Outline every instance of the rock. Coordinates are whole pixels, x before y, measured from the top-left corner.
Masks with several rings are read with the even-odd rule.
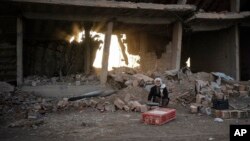
[[[104,107],[105,111],[111,112],[115,112],[115,106],[112,104],[106,104]]]
[[[234,84],[233,86],[233,90],[239,91],[239,84]]]
[[[138,73],[139,74],[134,74],[133,77],[135,77],[138,81],[143,80],[146,82],[147,82],[150,81],[148,82],[153,81],[153,78],[151,78],[145,75]]]
[[[121,99],[117,98],[116,98],[114,102],[114,104],[117,108],[121,110],[122,109],[124,109],[122,108],[126,105],[125,104]]]
[[[104,104],[102,103],[98,103],[96,107],[98,110],[103,111],[105,110]]]
[[[0,80],[0,92],[13,92],[14,90],[14,86],[11,85],[5,82],[1,82]]]
[[[128,106],[129,106],[131,110],[138,111],[138,113],[141,109],[140,110],[141,104],[137,101],[129,101]]]
[[[202,104],[201,103],[205,100],[205,96],[200,94],[197,94],[196,97],[196,103]]]
[[[28,119],[36,119],[40,118],[41,115],[39,113],[31,111],[31,112],[28,113]]]
[[[191,104],[190,107],[190,112],[193,113],[198,113],[199,107],[197,104]]]
[[[147,105],[141,105],[140,108],[140,112],[143,112],[141,113],[148,111],[148,109]]]
[[[127,86],[133,85],[133,80],[127,80],[125,83],[126,87]]]
[[[127,105],[124,105],[123,109],[128,112],[130,109]]]
[[[68,106],[69,102],[68,103],[68,98],[63,98],[63,100],[60,100],[57,104],[57,105],[59,108],[63,108],[67,106]]]
[[[37,104],[34,104],[34,108],[35,110],[39,110],[43,108],[42,107],[39,103],[35,103]]]
[[[133,87],[137,87],[139,84],[138,80],[134,80],[133,83]]]
[[[44,120],[41,119],[35,120],[21,119],[23,120],[19,120],[14,122],[9,125],[9,127],[27,127],[38,126],[44,123]]]
[[[90,101],[90,105],[93,109],[94,108],[97,106],[98,102],[92,99]]]
[[[75,85],[78,86],[82,85],[81,84],[81,81],[75,81]]]
[[[124,98],[124,101],[127,103],[130,101],[131,95],[127,93]]]
[[[31,85],[34,87],[37,86],[37,82],[36,81],[32,81]]]

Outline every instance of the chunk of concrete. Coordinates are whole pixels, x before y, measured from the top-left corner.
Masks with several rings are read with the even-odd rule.
[[[121,110],[122,109],[124,109],[122,108],[126,105],[125,104],[120,98],[116,98],[114,102],[114,104],[117,108]]]

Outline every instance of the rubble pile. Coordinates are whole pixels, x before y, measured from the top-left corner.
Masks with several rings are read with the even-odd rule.
[[[26,77],[24,80],[24,85],[31,86],[49,85],[58,85],[62,84],[73,85],[79,86],[80,85],[86,85],[91,84],[89,85],[94,85],[99,83],[99,80],[96,75],[92,75],[78,74],[71,74],[73,75],[63,76],[56,76],[49,78],[46,76],[37,76],[35,75]]]

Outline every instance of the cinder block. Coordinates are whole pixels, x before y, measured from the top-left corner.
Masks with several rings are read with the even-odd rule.
[[[230,110],[221,110],[221,118],[226,119],[232,118],[230,116]]]
[[[238,111],[238,118],[248,118],[248,112],[244,111]]]
[[[234,119],[238,118],[238,110],[231,110],[230,113],[230,117],[232,118],[236,118]]]

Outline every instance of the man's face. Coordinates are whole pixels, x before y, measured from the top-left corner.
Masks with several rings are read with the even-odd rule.
[[[158,86],[160,86],[161,85],[160,80],[156,80],[155,84]]]

